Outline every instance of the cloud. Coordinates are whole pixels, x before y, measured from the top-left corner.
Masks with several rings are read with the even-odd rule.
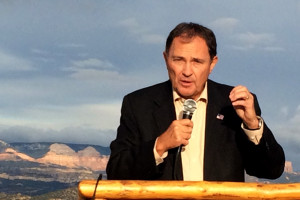
[[[0,71],[4,72],[15,71],[28,71],[35,70],[35,69],[30,61],[20,57],[7,53],[0,49]]]
[[[288,106],[284,106],[280,108],[279,111],[280,115],[284,117],[287,117],[289,113],[289,109]]]
[[[214,28],[212,29],[218,30],[222,32],[229,33],[233,32],[233,31],[239,23],[239,20],[235,18],[226,17],[224,18],[219,18],[212,22],[211,25]]]
[[[285,105],[280,108],[279,106],[277,110],[279,118],[279,119],[272,120],[270,123],[268,121],[267,123],[271,129],[278,143],[283,147],[286,157],[286,159],[293,162],[294,169],[295,168],[298,172],[300,169],[300,162],[299,158],[300,150],[300,125],[299,127],[300,121],[300,105],[299,105],[295,108],[290,107],[286,105]]]
[[[282,142],[284,146],[288,149],[290,155],[291,153],[299,155],[300,153],[300,125],[299,127],[300,121],[300,105],[295,109],[294,113],[291,113],[287,114],[289,110],[290,109],[284,108],[280,111],[286,115],[292,116],[286,120],[283,120],[286,118],[283,116],[282,120],[274,125],[274,132],[278,138],[278,140]]]
[[[93,128],[106,130],[109,129],[114,129],[117,127],[120,113],[121,101],[115,101],[111,102],[94,104],[79,104],[66,106],[52,105],[40,105],[25,107],[15,115],[5,116],[0,116],[0,120],[2,125],[13,126],[19,125],[24,126],[44,128],[53,129],[62,129],[66,127],[71,127],[75,125],[77,126]]]
[[[286,50],[282,47],[272,46],[268,46],[264,48],[265,51],[274,52],[281,52]]]
[[[136,78],[134,78],[123,75],[118,72],[116,67],[110,62],[109,61],[105,61],[95,58],[88,58],[88,59],[72,61],[70,67],[67,67],[62,70],[67,71],[71,72],[70,73],[69,77],[80,80],[93,81],[97,80],[95,81],[105,82],[107,86],[108,86],[110,82],[116,82],[120,83],[124,81],[131,81]]]
[[[92,144],[108,146],[115,137],[117,128],[119,124],[121,102],[108,102],[110,103],[77,105],[71,106],[38,106],[30,108],[24,108],[23,113],[18,113],[17,116],[5,117],[0,116],[0,139],[9,142],[64,142],[69,143]]]
[[[102,82],[107,81],[106,84],[111,81],[116,81],[118,82],[125,79],[131,80],[125,76],[123,76],[117,72],[115,71],[102,70],[88,69],[80,69],[82,70],[78,70],[71,74],[70,77],[75,78],[73,79],[84,80],[89,81],[98,80]]]
[[[49,52],[45,50],[34,48],[30,50],[32,51],[31,52],[35,54],[45,56],[49,55]]]
[[[236,45],[232,45],[232,49],[233,48],[237,50],[246,50],[257,49],[271,52],[284,51],[284,48],[275,45],[276,40],[277,40],[275,35],[271,33],[259,33],[247,32],[245,33],[240,33],[236,34],[231,38],[235,41]]]
[[[295,115],[291,118],[290,123],[295,126],[300,130],[299,123],[300,125],[300,105],[296,108],[295,113]]]
[[[225,35],[227,35],[226,37],[232,39],[235,44],[236,45],[231,45],[231,47],[237,50],[244,50],[259,49],[270,52],[275,52],[284,51],[284,48],[283,48],[274,44],[277,40],[275,34],[271,33],[255,33],[251,31],[239,33],[237,29],[239,24],[240,24],[240,20],[235,18],[227,17],[223,17],[225,18],[219,18],[213,21],[211,24],[214,30],[218,31]]]
[[[99,59],[95,58],[90,58],[88,59],[82,60],[72,61],[72,65],[71,69],[91,68],[104,69],[114,69],[113,64],[107,61],[103,61]]]
[[[137,18],[128,18],[119,22],[119,25],[129,32],[131,36],[137,39],[140,43],[151,44],[160,44],[164,43],[165,39],[165,38],[163,35],[152,33],[150,28],[147,26],[142,25],[135,19]]]
[[[299,142],[299,144],[300,144],[300,125],[299,127],[300,121],[300,105],[298,105],[298,106],[294,111],[294,113],[291,113],[290,109],[286,107],[283,107],[281,110],[282,114],[283,112],[285,116],[290,115],[291,117],[287,119],[288,120],[283,122],[278,125],[277,124],[277,128],[282,130],[284,133],[284,137],[287,137]]]
[[[109,102],[111,103],[95,104],[90,104],[71,106],[51,106],[45,107],[39,106],[31,108],[25,108],[22,114],[15,117],[7,118],[9,117],[1,118],[0,116],[1,121],[0,128],[0,139],[10,142],[59,142],[76,143],[95,144],[104,146],[108,146],[111,141],[116,137],[116,130],[119,124],[120,110],[121,102]]]
[[[119,22],[119,25],[126,29],[126,30],[132,34],[137,35],[145,33],[149,31],[149,28],[141,26],[135,18],[128,18],[126,19],[125,19]]]
[[[144,34],[146,35],[142,35],[140,39],[140,42],[150,44],[160,44],[164,43],[165,39],[162,35],[156,34]]]
[[[80,48],[85,47],[85,45],[77,43],[68,43],[64,44],[59,44],[58,47],[65,48]]]
[[[26,126],[14,126],[7,128],[1,128],[0,133],[1,140],[3,140],[6,142],[58,142],[65,143],[84,144],[88,144],[99,145],[107,147],[110,143],[116,136],[116,130],[105,130],[88,128],[78,127],[69,127],[59,130],[34,128]]]
[[[246,45],[251,45],[264,44],[268,44],[272,43],[275,39],[275,36],[273,34],[265,33],[258,33],[249,32],[245,33],[241,33],[237,35],[237,40],[238,40],[242,43]]]

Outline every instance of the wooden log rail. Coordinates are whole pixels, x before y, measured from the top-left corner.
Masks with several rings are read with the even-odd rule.
[[[251,183],[225,182],[211,182],[203,181],[199,182],[183,181],[130,181],[132,180],[124,181],[114,181],[102,180],[104,181],[99,181],[95,195],[95,199],[187,199],[210,200],[279,200],[300,200],[300,183],[284,184],[273,184]],[[80,182],[78,186],[79,200],[87,200],[92,198],[95,190],[96,180],[85,180]]]

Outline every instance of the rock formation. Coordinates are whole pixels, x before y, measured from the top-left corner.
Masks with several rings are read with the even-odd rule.
[[[56,165],[63,166],[69,168],[82,168],[89,169],[93,171],[104,171],[106,167],[108,160],[109,156],[102,155],[94,148],[90,146],[80,151],[76,152],[67,145],[63,144],[53,143],[49,148],[49,150],[43,157],[35,159],[23,153],[18,152],[12,148],[8,147],[0,153],[0,160],[13,161],[23,160],[33,162],[49,165]]]

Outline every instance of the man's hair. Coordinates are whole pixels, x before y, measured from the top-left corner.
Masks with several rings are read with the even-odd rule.
[[[172,43],[175,37],[181,37],[189,39],[191,39],[196,36],[198,36],[203,39],[205,40],[209,50],[210,58],[213,59],[217,54],[217,45],[215,36],[212,30],[209,29],[201,25],[195,23],[189,22],[191,23],[185,23],[185,22],[177,25],[170,33],[166,41],[165,52],[168,54]]]

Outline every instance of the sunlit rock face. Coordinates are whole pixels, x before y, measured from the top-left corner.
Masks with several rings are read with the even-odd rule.
[[[76,152],[71,148],[64,144],[53,143],[55,144],[50,145],[49,150],[43,157],[39,158],[33,158],[23,153],[18,152],[14,149],[8,146],[8,144],[4,150],[4,145],[2,145],[2,151],[0,154],[0,160],[6,160],[13,161],[22,160],[44,164],[48,164],[48,165],[52,164],[66,167],[71,168],[84,168],[89,169],[95,171],[104,171],[106,167],[108,160],[109,156],[105,155],[101,155],[95,148],[89,146],[82,150]]]

